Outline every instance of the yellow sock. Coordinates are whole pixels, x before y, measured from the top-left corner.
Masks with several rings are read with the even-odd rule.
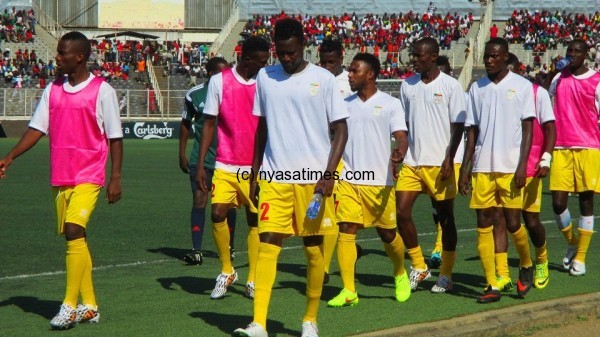
[[[337,233],[335,234],[329,235],[325,235],[324,237],[323,246],[324,264],[325,272],[329,273],[330,269],[330,266],[334,252],[336,244],[338,241],[338,237]]]
[[[456,257],[456,252],[454,251],[448,251],[444,250],[442,253],[442,262],[440,271],[439,275],[444,275],[450,278],[451,278],[452,274],[452,271],[455,263]]]
[[[493,288],[497,289],[497,285],[495,271],[494,245],[493,228],[492,226],[485,228],[477,228],[478,240],[478,250],[482,266],[486,280],[487,284],[491,285]]]
[[[355,271],[354,267],[357,259],[356,238],[356,234],[348,234],[340,232],[338,240],[338,261],[340,270],[340,274],[342,279],[344,288],[348,289],[349,291],[356,292],[355,287]]]
[[[277,268],[277,263],[278,257],[281,251],[281,247],[261,242],[259,250],[256,268],[254,307],[254,317],[253,321],[261,325],[266,328],[267,315],[272,288],[275,280]]]
[[[305,252],[307,259],[307,273],[306,296],[306,312],[303,321],[310,321],[316,323],[320,299],[322,291],[324,275],[323,254],[322,248],[318,246],[314,246],[310,247],[305,247]]]
[[[254,282],[255,278],[255,273],[256,265],[258,258],[258,253],[260,242],[258,231],[258,227],[249,227],[249,231],[247,239],[248,254],[248,258],[249,270],[247,282]]]
[[[66,267],[66,294],[63,303],[69,305],[74,308],[76,308],[78,302],[82,280],[88,259],[87,245],[85,238],[75,239],[67,242]]]
[[[87,257],[87,262],[85,266],[80,288],[80,292],[83,304],[86,304],[92,306],[97,309],[97,305],[93,286],[92,277],[92,261],[88,246],[86,245],[85,253]]]
[[[215,242],[216,247],[222,264],[222,273],[227,274],[232,274],[234,271],[230,256],[229,245],[230,238],[230,234],[229,229],[227,223],[227,219],[219,223],[213,223],[213,235]]]
[[[436,224],[437,232],[436,240],[434,248],[433,252],[441,252],[442,250],[442,231],[441,227],[439,223]]]
[[[541,264],[547,262],[547,251],[546,244],[545,242],[543,246],[539,248],[535,247],[536,261],[536,263],[540,263]]]
[[[577,247],[577,252],[574,258],[574,260],[576,260],[582,263],[585,263],[586,254],[593,234],[593,231],[583,229],[579,228],[578,230],[579,234],[579,243]]]
[[[529,245],[529,240],[527,231],[522,224],[519,229],[514,233],[511,234],[517,251],[519,255],[520,259],[520,267],[526,267],[526,268],[530,267],[534,264],[531,259]]]
[[[422,270],[427,270],[427,266],[424,259],[420,245],[416,247],[411,249],[408,249],[408,253],[411,259],[413,268],[415,269]]]
[[[495,271],[497,276],[510,278],[509,272],[508,261],[507,252],[502,252],[504,253],[495,253]]]
[[[561,231],[563,235],[567,241],[569,246],[578,246],[579,241],[573,231],[573,227],[570,223],[569,226],[565,228],[561,229]]]
[[[392,261],[394,266],[394,276],[399,276],[405,273],[404,262],[404,251],[405,247],[402,238],[397,232],[394,239],[390,244],[384,243],[385,251]]]

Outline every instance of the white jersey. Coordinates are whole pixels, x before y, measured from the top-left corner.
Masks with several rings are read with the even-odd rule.
[[[552,103],[548,91],[542,87],[538,85],[535,104],[536,118],[541,125],[547,122],[554,121],[555,117],[553,110]]]
[[[362,185],[389,186],[394,186],[390,163],[391,150],[389,140],[391,134],[397,131],[407,131],[404,115],[399,100],[382,91],[378,91],[364,103],[356,93],[345,99],[347,109],[350,116],[347,120],[348,126],[348,139],[343,156],[344,168],[340,178],[354,184]],[[364,172],[374,172],[371,177],[366,176]]]
[[[400,90],[400,99],[409,131],[408,140],[410,150],[407,154],[404,163],[413,166],[441,166],[449,146],[451,137],[451,123],[464,123],[466,116],[464,90],[458,81],[452,77],[441,72],[438,77],[428,84],[423,83],[420,73],[403,81]]]
[[[348,71],[344,70],[340,74],[336,76],[336,79],[341,93],[343,98],[350,97],[353,93],[350,87],[349,82]]]
[[[472,85],[469,94],[469,102],[467,106],[467,116],[466,125],[473,125],[479,127],[479,135],[476,143],[473,161],[473,172],[485,172],[514,173],[519,163],[522,137],[522,120],[536,117],[532,85],[527,79],[510,72],[497,85],[492,82],[486,76]]]
[[[122,138],[123,136],[119,111],[119,102],[115,91],[108,83],[104,82],[100,85],[96,107],[96,120],[101,133],[106,132],[107,139]],[[50,93],[53,85],[50,83],[43,92],[41,99],[28,126],[47,134],[49,129],[49,103]],[[62,88],[69,93],[76,93],[84,89],[95,77],[91,72],[87,80],[74,86],[70,85],[66,77]]]
[[[254,105],[254,115],[265,118],[268,129],[268,136],[262,163],[262,171],[273,176],[274,182],[304,184],[317,182],[321,177],[316,172],[323,173],[326,169],[331,147],[329,133],[329,123],[348,118],[348,114],[335,78],[329,71],[309,63],[302,72],[291,75],[285,72],[280,64],[261,69],[258,74]]]

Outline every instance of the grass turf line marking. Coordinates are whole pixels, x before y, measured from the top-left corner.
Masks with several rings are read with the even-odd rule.
[[[121,264],[115,264],[93,267],[94,271],[136,266],[140,266],[165,262],[172,261],[172,259],[161,259],[159,260],[143,261]],[[21,279],[33,278],[47,276],[52,276],[64,274],[67,272],[65,271],[53,271],[49,272],[45,272],[33,274],[24,274],[0,277],[0,281],[8,280]],[[283,247],[282,250],[293,250],[305,247],[301,245],[299,246],[295,246]],[[369,239],[361,239],[355,241],[357,242],[379,241],[381,238],[371,238]],[[475,231],[477,228],[469,228],[457,230],[458,233]],[[424,236],[437,235],[437,230],[436,232],[421,233],[417,236]],[[540,222],[543,224],[555,223],[555,220],[548,220]],[[247,253],[247,251],[241,251],[235,253]],[[594,216],[594,219],[600,218],[600,216]],[[556,237],[552,235],[547,235],[547,237]],[[572,218],[573,221],[579,218]]]

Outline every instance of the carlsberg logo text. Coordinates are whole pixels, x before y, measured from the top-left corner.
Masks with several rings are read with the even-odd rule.
[[[134,128],[134,133],[137,137],[145,139],[162,139],[171,138],[173,133],[173,128],[168,127],[165,121],[162,126],[159,124],[148,124],[144,122],[139,123],[135,123]]]

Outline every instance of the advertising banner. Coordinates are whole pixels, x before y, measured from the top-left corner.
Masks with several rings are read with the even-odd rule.
[[[146,140],[153,139],[179,139],[180,122],[122,122],[123,135],[125,139],[142,139]]]
[[[98,0],[98,28],[122,29],[184,29],[185,9],[185,0]]]

